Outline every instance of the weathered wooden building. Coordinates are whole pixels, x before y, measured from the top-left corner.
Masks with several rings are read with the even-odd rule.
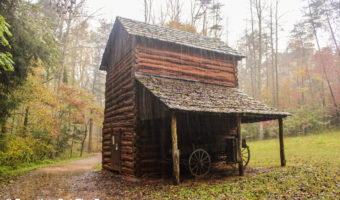
[[[117,17],[104,52],[100,69],[106,71],[105,114],[103,129],[103,168],[117,171],[123,174],[135,176],[145,176],[151,174],[160,174],[164,167],[163,163],[170,160],[177,181],[179,181],[179,164],[183,162],[180,159],[193,149],[200,147],[204,143],[214,144],[208,148],[218,148],[218,144],[225,138],[237,139],[236,150],[236,159],[240,166],[240,174],[243,174],[240,150],[242,144],[241,123],[246,123],[278,119],[280,126],[281,156],[281,164],[285,165],[283,146],[282,118],[286,117],[289,113],[281,112],[247,96],[238,89],[238,82],[237,63],[243,56],[220,41],[211,38],[163,27],[144,23],[128,19]]]

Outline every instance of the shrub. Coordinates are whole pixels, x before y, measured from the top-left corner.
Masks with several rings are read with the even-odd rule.
[[[45,159],[50,155],[52,150],[52,146],[41,142],[38,140],[30,136],[25,137],[21,137],[11,134],[6,134],[5,136],[7,139],[7,147],[5,151],[0,151],[0,165],[5,166],[9,166],[13,168],[21,164],[26,163],[30,163]]]

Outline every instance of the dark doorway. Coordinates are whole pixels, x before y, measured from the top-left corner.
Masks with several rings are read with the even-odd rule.
[[[112,168],[115,170],[119,171],[120,169],[120,147],[121,149],[120,140],[120,134],[118,133],[114,133],[112,136],[112,143],[111,156]]]

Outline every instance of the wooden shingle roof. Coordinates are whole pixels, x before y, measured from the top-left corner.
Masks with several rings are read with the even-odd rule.
[[[136,79],[171,110],[191,111],[200,112],[221,113],[228,114],[257,115],[268,115],[273,118],[285,117],[291,114],[284,112],[279,112],[276,108],[270,107],[250,97],[236,88],[206,83],[183,80],[168,78],[145,75],[137,74]]]
[[[132,35],[149,38],[171,43],[188,46],[190,47],[207,50],[229,55],[235,56],[240,58],[245,57],[233,49],[223,42],[219,40],[204,36],[183,31],[161,26],[149,24],[133,20],[120,17],[117,17],[117,19],[123,26],[130,35]]]

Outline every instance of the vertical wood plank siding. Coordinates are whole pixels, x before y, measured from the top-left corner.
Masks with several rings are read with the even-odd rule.
[[[110,69],[110,67],[117,65],[125,55],[129,52],[130,52],[134,42],[133,37],[134,36],[129,35],[125,29],[124,29],[120,23],[115,23],[115,24],[111,33],[107,44],[105,48],[101,65],[102,69],[106,69],[108,72]]]
[[[148,176],[146,177],[158,176],[161,174],[162,168],[162,159],[164,162],[164,157],[161,157],[165,154],[164,150],[169,148],[167,145],[170,140],[169,136],[168,131],[170,131],[170,120],[168,117],[168,113],[167,109],[164,104],[157,99],[143,86],[137,82],[136,85],[137,94],[136,98],[137,106],[137,128],[136,145],[137,149],[136,162],[136,171],[137,176]]]
[[[236,63],[228,59],[212,59],[205,56],[184,53],[168,50],[148,46],[137,45],[136,50],[136,72],[139,72],[147,74],[164,76],[184,79],[204,82],[208,83],[212,83],[234,87],[237,86],[237,77]]]
[[[120,170],[122,174],[135,175],[135,157],[136,115],[136,102],[135,104],[136,95],[135,82],[132,70],[132,66],[134,62],[134,55],[132,51],[124,56],[116,65],[108,70],[106,78],[105,105],[103,131],[103,168],[111,170],[111,164],[112,134],[118,132],[121,136],[120,146],[121,158],[120,162],[121,164],[121,168]]]

